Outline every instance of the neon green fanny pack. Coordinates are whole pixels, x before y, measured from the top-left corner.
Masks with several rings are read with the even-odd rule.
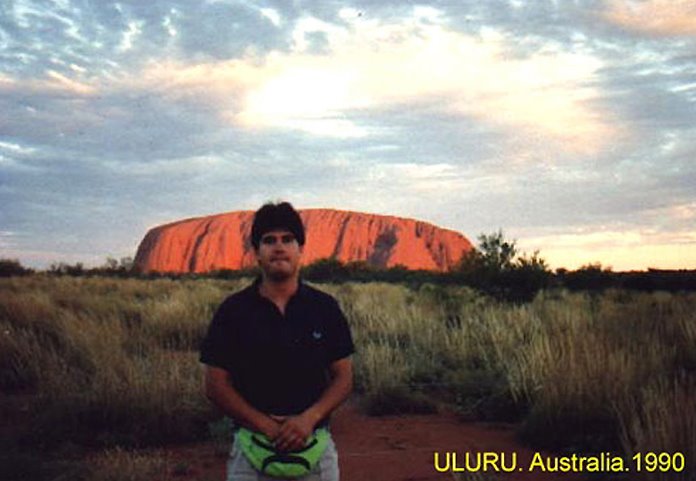
[[[305,447],[299,450],[277,452],[271,441],[263,434],[251,431],[245,428],[240,428],[236,434],[236,440],[246,458],[256,470],[266,475],[275,477],[298,478],[309,474],[319,461],[328,444],[329,438],[329,431],[324,428],[317,429],[309,439]]]

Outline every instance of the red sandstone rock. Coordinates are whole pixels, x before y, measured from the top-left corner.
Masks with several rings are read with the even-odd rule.
[[[342,262],[365,261],[374,266],[387,267],[402,265],[410,269],[449,270],[472,248],[470,241],[460,233],[411,219],[328,209],[306,209],[299,212],[308,233],[302,263],[307,264],[322,258],[335,258]],[[228,213],[184,220],[156,227],[150,230],[138,247],[134,265],[142,272],[205,272],[224,269],[238,269],[255,266],[255,259],[249,238],[253,215],[253,211],[238,211]]]

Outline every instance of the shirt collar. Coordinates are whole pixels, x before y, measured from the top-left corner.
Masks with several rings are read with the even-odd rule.
[[[301,276],[298,280],[298,288],[296,292],[289,298],[292,299],[296,297],[302,297],[306,295],[308,291],[308,287]],[[262,279],[261,275],[256,277],[251,286],[251,290],[255,298],[266,299],[266,298],[260,295],[259,289]]]

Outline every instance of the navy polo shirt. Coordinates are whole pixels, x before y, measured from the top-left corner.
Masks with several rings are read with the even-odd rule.
[[[252,285],[228,297],[219,307],[213,318],[201,347],[200,362],[229,371],[233,386],[252,406],[267,414],[288,415],[299,414],[317,401],[329,383],[328,368],[333,362],[351,355],[355,351],[349,327],[337,302],[332,296],[300,282],[297,292],[289,300],[283,315],[273,302],[258,293],[259,282],[258,278]]]

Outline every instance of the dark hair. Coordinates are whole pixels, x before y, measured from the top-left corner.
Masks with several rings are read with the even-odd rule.
[[[301,219],[298,213],[289,202],[282,202],[277,204],[271,203],[265,204],[255,213],[251,231],[251,241],[254,248],[258,250],[261,238],[265,234],[273,230],[286,230],[292,233],[301,247],[305,242],[305,230]]]

